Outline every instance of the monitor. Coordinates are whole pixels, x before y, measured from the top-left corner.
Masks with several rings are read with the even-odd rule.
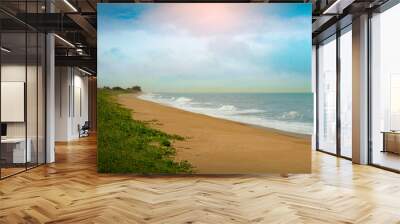
[[[1,123],[1,136],[7,136],[7,124],[5,123]]]

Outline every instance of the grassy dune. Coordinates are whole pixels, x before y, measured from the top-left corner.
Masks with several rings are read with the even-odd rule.
[[[98,171],[102,173],[127,173],[150,174],[183,174],[192,172],[192,166],[186,161],[175,162],[174,159],[176,152],[172,145],[172,141],[181,141],[185,138],[175,135],[170,135],[150,127],[145,122],[133,120],[131,111],[120,106],[116,101],[115,97],[120,94],[125,92],[122,90],[98,89],[98,110]]]

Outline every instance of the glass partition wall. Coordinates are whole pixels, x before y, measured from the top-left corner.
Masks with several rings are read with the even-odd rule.
[[[316,127],[317,145],[317,150],[340,156],[349,159],[352,157],[352,148],[351,144],[352,140],[352,83],[352,42],[351,25],[350,25],[318,44],[317,51],[317,96],[316,100],[317,112]]]
[[[374,14],[371,20],[371,60],[372,60],[370,92],[370,139],[372,143],[370,151],[370,163],[382,167],[398,171],[400,171],[400,65],[399,61],[400,43],[400,33],[398,27],[398,23],[400,20],[400,3],[381,13]]]
[[[0,107],[1,133],[0,156],[0,179],[4,178],[37,166],[41,164],[45,163],[45,59],[45,34],[40,32],[21,22],[16,21],[8,15],[0,13],[0,41],[1,52],[0,61],[1,71],[0,76],[1,88]],[[31,10],[39,10],[39,6],[34,4],[38,4],[39,1],[31,2],[27,6],[23,1],[17,5],[27,12],[35,12]],[[8,24],[1,22],[6,20],[3,18],[7,18],[8,23],[13,20],[13,29],[9,29]]]
[[[30,162],[30,151],[25,150],[31,145],[27,144],[26,132],[25,105],[26,83],[27,72],[26,71],[26,34],[23,32],[7,33],[1,32],[1,39],[2,54],[1,59],[1,104],[0,108],[1,112],[1,142],[0,146],[1,154],[1,178],[26,170],[26,162]]]

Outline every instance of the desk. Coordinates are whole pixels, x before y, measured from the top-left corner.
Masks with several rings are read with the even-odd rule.
[[[6,139],[1,139],[2,150],[2,156],[6,161],[8,163],[12,163],[17,164],[22,163],[31,162],[31,146],[32,144],[31,139],[19,138],[4,138]],[[26,142],[28,143],[25,152],[25,140],[27,140]]]
[[[382,132],[383,136],[383,148],[382,152],[389,152],[393,153],[400,154],[400,131],[384,131],[386,132]]]

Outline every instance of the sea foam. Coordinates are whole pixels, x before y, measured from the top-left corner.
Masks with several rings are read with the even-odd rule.
[[[155,102],[164,105],[173,107],[192,112],[206,115],[214,117],[221,118],[238,122],[270,128],[291,132],[303,134],[311,134],[313,129],[312,123],[300,122],[296,120],[302,116],[299,112],[293,110],[285,112],[278,117],[281,119],[274,119],[269,117],[263,116],[264,110],[257,108],[238,108],[237,106],[228,104],[227,105],[208,102],[199,102],[189,97],[183,96],[175,97],[162,95],[162,94],[149,93],[140,95],[138,98],[149,101]]]

